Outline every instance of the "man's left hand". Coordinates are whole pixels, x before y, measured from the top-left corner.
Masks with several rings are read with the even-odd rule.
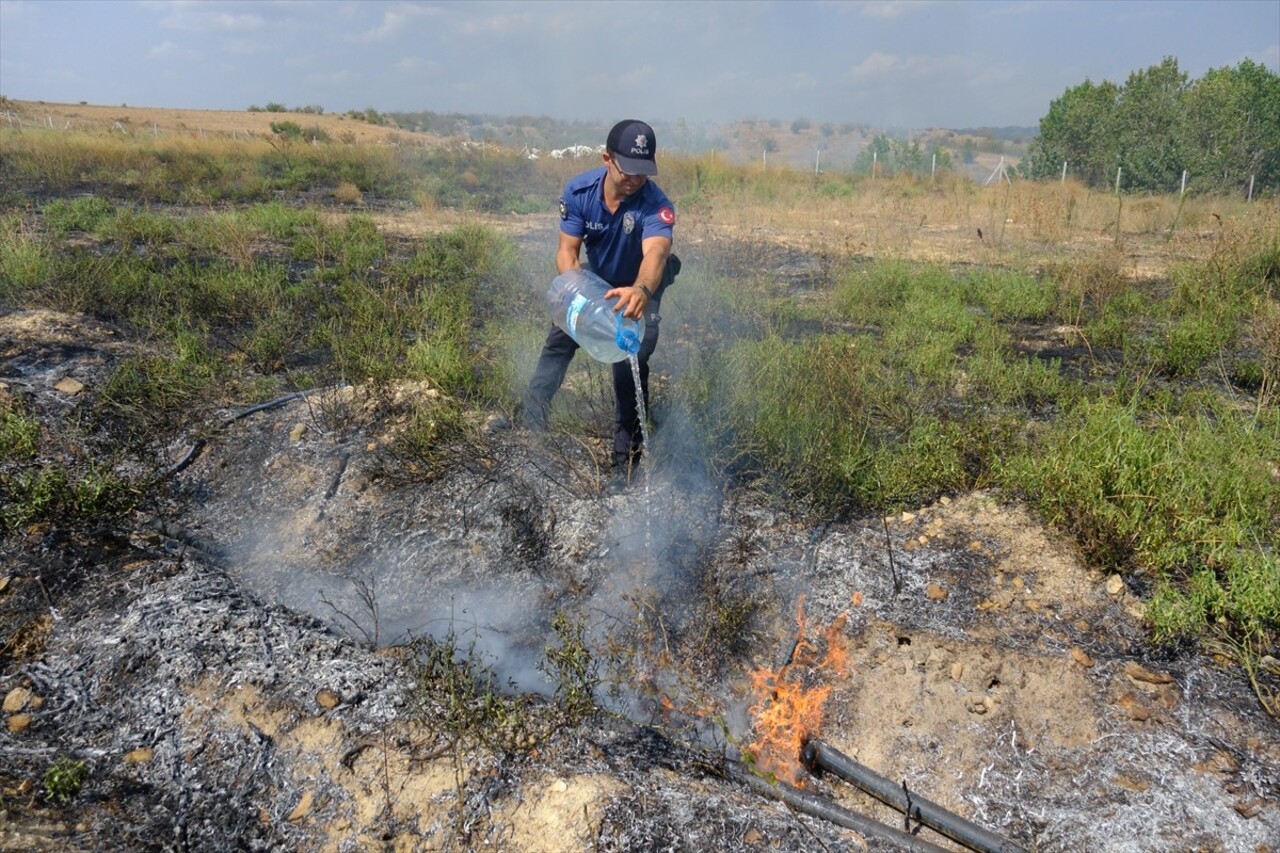
[[[620,311],[626,319],[637,320],[642,319],[644,309],[649,300],[648,294],[644,288],[638,285],[623,287],[612,288],[604,294],[606,299],[617,298],[618,302],[614,306],[614,311]]]

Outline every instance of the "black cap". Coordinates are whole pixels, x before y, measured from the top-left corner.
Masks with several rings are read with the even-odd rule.
[[[609,133],[606,148],[621,170],[626,174],[652,176],[658,173],[655,160],[656,144],[656,136],[651,126],[641,120],[629,119],[616,123]]]

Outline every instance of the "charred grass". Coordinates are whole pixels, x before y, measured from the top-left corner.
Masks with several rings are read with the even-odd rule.
[[[1121,572],[1149,594],[1151,622],[1157,639],[1213,634],[1273,638],[1280,624],[1279,530],[1280,246],[1270,219],[1247,216],[1235,200],[1117,200],[1070,184],[981,187],[959,179],[874,181],[855,175],[807,175],[672,158],[663,183],[687,214],[718,225],[720,210],[735,209],[734,230],[829,230],[844,236],[821,243],[823,261],[801,282],[743,238],[712,262],[688,264],[667,305],[683,339],[662,347],[676,369],[655,403],[656,419],[687,411],[709,467],[731,486],[766,482],[825,517],[890,511],[976,487],[999,486],[1026,496],[1052,521],[1072,531],[1097,567]],[[383,467],[404,482],[431,478],[471,446],[485,412],[511,409],[540,334],[524,303],[512,308],[511,287],[538,275],[521,267],[512,243],[478,225],[411,239],[384,232],[364,208],[390,202],[480,210],[543,210],[573,166],[483,152],[295,145],[286,141],[171,145],[29,132],[5,137],[0,166],[5,211],[0,219],[0,302],[9,308],[47,307],[112,323],[144,347],[113,364],[98,393],[78,411],[71,431],[41,429],[20,398],[7,398],[0,433],[8,530],[71,515],[123,512],[154,475],[105,452],[110,445],[142,456],[222,411],[302,390],[421,382],[438,391],[406,409],[407,428],[383,453]],[[604,372],[577,363],[564,396],[552,422],[564,431],[606,433],[609,404]],[[1131,275],[1125,237],[1159,237],[1177,259],[1193,238],[1201,251],[1156,280]],[[716,646],[731,647],[749,622],[749,607],[713,584],[706,593]],[[921,259],[911,251],[926,228],[953,228],[968,235],[966,264]],[[338,431],[361,407],[334,404],[327,422]],[[853,214],[869,212],[861,230],[826,227]],[[1053,246],[1100,232],[1082,249],[1058,253]],[[572,659],[560,657],[567,679],[581,676]]]

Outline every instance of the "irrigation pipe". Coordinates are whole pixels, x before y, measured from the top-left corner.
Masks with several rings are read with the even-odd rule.
[[[739,762],[728,760],[721,765],[727,777],[765,796],[779,801],[795,810],[894,845],[899,849],[908,853],[950,853],[945,849],[905,832],[854,812],[828,800],[780,781],[774,782],[754,772]]]
[[[827,771],[852,784],[913,819],[933,829],[972,850],[982,853],[1028,853],[1025,849],[992,832],[957,815],[928,800],[907,792],[905,785],[900,786],[817,739],[812,739],[803,747],[802,760],[813,772]]]

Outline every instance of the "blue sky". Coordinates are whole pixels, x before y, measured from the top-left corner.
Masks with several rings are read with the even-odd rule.
[[[1122,83],[1130,73],[1173,55],[1191,76],[1249,58],[1280,72],[1280,0],[1057,0],[1049,1],[917,0],[738,2],[731,0],[572,0],[434,2],[403,0],[0,0],[0,94],[25,100],[236,110],[273,101],[287,106],[318,105],[331,112],[361,109],[539,115],[600,122],[628,114],[658,122],[768,119],[846,122],[901,128],[1036,125],[1054,98],[1086,78]]]

